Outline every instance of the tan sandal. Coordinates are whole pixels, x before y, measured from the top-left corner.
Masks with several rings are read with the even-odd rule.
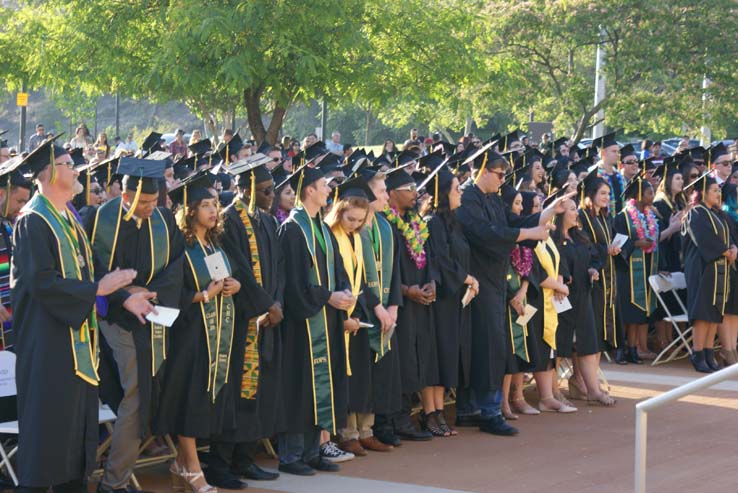
[[[568,379],[568,397],[574,400],[579,400],[584,401],[588,400],[587,393],[580,388],[576,382],[573,377]]]
[[[510,402],[511,408],[516,412],[523,415],[539,415],[540,411],[535,408],[528,403],[524,398],[519,399],[515,399]]]
[[[587,398],[588,405],[593,406],[614,407],[618,401],[605,392],[603,392],[600,396],[596,398]]]

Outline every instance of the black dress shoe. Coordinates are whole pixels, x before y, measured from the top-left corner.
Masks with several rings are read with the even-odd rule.
[[[340,466],[337,464],[329,461],[322,457],[317,457],[308,463],[310,467],[316,470],[326,472],[336,472],[340,470]]]
[[[694,351],[693,349],[693,354],[689,358],[694,367],[696,371],[703,373],[713,373],[714,371],[708,365],[705,360],[704,350],[702,351]]]
[[[518,434],[519,430],[516,428],[507,424],[503,416],[499,415],[486,420],[481,421],[479,427],[480,431],[501,436],[513,436]]]
[[[248,479],[258,481],[264,481],[275,480],[279,477],[278,473],[267,471],[261,468],[257,465],[255,463],[251,463],[246,469],[240,471],[240,475]]]
[[[720,366],[716,360],[715,361],[714,349],[705,348],[703,351],[704,355],[705,362],[710,369],[714,371],[720,370]]]
[[[379,441],[387,445],[391,445],[392,446],[397,447],[401,446],[401,440],[394,433],[387,431],[383,431],[377,432],[375,429],[374,435]]]
[[[615,351],[614,360],[617,364],[622,365],[626,365],[628,364],[628,360],[627,360],[624,348],[623,348],[618,347]]]
[[[476,414],[472,415],[457,415],[455,421],[455,426],[460,427],[478,427],[480,424],[480,414]]]
[[[411,425],[399,429],[395,429],[395,433],[401,440],[414,441],[427,441],[431,440],[433,436],[430,432],[418,430]]]
[[[204,471],[205,478],[208,484],[220,488],[232,490],[240,490],[246,488],[248,485],[235,475],[229,471],[218,470],[207,468]]]
[[[300,460],[289,464],[279,464],[278,469],[283,472],[295,475],[304,476],[312,476],[316,474],[315,470],[307,464]]]
[[[629,363],[639,364],[639,365],[644,363],[643,361],[640,357],[638,353],[637,347],[633,346],[635,347],[628,347],[628,354],[627,358]]]

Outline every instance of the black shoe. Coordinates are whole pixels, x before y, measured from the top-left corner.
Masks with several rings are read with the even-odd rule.
[[[248,479],[258,481],[266,481],[275,480],[279,477],[279,473],[264,470],[254,463],[251,463],[248,467],[241,471],[238,471],[240,475]]]
[[[395,429],[395,433],[401,440],[414,441],[427,441],[431,440],[433,436],[430,432],[417,430],[414,426],[410,425],[399,429]]]
[[[628,362],[636,364],[643,364],[643,360],[640,357],[638,353],[637,347],[628,347],[628,357],[627,355]]]
[[[217,469],[207,468],[203,471],[207,483],[218,488],[233,490],[240,490],[247,487],[246,483],[242,481],[235,475],[229,471],[219,470]]]
[[[316,474],[315,470],[307,464],[300,460],[289,464],[279,464],[278,469],[283,472],[295,475],[304,476],[312,476]]]
[[[614,360],[617,364],[622,365],[627,365],[628,361],[626,357],[625,350],[622,348],[617,348],[615,351]]]
[[[472,415],[457,415],[455,421],[455,427],[478,427],[480,424],[480,414],[476,414]]]
[[[713,373],[713,370],[706,364],[705,358],[704,351],[697,351],[693,350],[693,354],[689,358],[694,367],[697,372],[706,373]]]
[[[720,370],[720,366],[715,359],[714,350],[713,348],[707,348],[703,349],[705,362],[710,369],[714,371]]]
[[[519,430],[516,428],[507,424],[503,416],[499,415],[487,420],[482,421],[479,426],[480,431],[496,435],[505,436],[513,436],[518,434]]]
[[[340,466],[321,457],[317,457],[308,463],[310,467],[318,471],[329,472],[336,472],[340,470]]]
[[[124,488],[108,489],[103,486],[102,482],[98,483],[98,484],[96,489],[97,493],[152,493],[146,491],[137,489],[131,485],[129,485]]]
[[[386,431],[384,430],[379,432],[375,430],[374,435],[379,441],[387,445],[391,445],[392,446],[397,447],[401,446],[401,442],[400,438],[390,431]]]

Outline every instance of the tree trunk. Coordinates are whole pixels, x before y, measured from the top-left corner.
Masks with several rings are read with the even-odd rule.
[[[281,128],[287,111],[287,107],[275,101],[269,126],[266,132],[265,139],[269,144],[274,145],[277,143],[279,136],[279,132]]]
[[[586,111],[577,122],[574,134],[571,139],[575,144],[579,142],[583,136],[585,130],[593,126],[594,125],[589,123],[592,118],[602,107],[606,105],[609,100],[608,95],[595,105]]]
[[[245,89],[243,94],[244,98],[244,102],[247,112],[247,119],[252,135],[257,143],[261,143],[267,134],[267,131],[264,126],[262,118],[260,103],[261,95],[262,91],[260,87],[256,89]]]
[[[217,146],[219,142],[219,137],[217,121],[215,115],[209,112],[206,112],[203,121],[206,128],[206,133],[212,135],[211,140],[214,146]]]
[[[370,104],[366,111],[365,122],[365,137],[364,146],[369,146],[370,144],[371,129],[372,117],[372,113],[371,106]]]
[[[468,135],[472,132],[473,128],[473,120],[471,116],[467,116],[465,123],[464,136]]]
[[[455,139],[453,137],[449,132],[447,128],[446,129],[445,127],[440,129],[440,131],[443,136],[446,140],[447,142],[451,143],[455,143]]]

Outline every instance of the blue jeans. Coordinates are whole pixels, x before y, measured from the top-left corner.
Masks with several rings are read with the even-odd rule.
[[[278,433],[278,445],[279,463],[284,465],[293,463],[301,460],[306,463],[308,463],[318,457],[320,453],[320,439],[321,429],[316,427],[311,430],[304,433]]]
[[[456,412],[457,416],[471,416],[481,414],[481,419],[489,419],[493,417],[501,415],[502,394],[502,390],[490,391],[481,391],[468,388],[458,388],[456,395]]]

